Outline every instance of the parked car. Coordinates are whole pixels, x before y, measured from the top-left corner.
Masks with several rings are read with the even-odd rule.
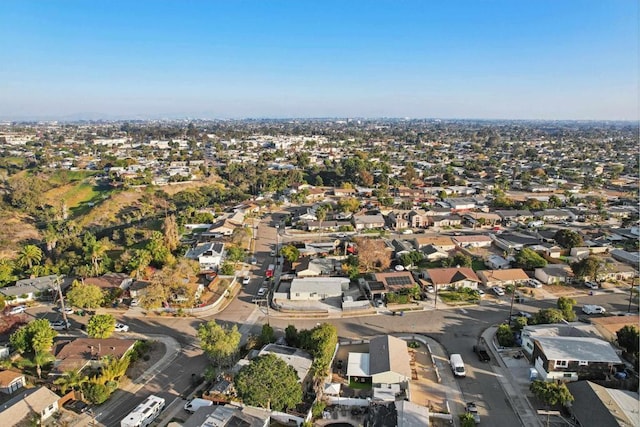
[[[479,297],[481,298],[485,296],[485,292],[483,290],[479,289],[477,291]]]
[[[431,293],[435,292],[435,288],[431,285],[429,285],[426,287],[426,291],[429,293]]]
[[[22,305],[12,307],[9,311],[10,316],[11,315],[15,315],[24,313],[26,310],[26,306]]]
[[[542,283],[536,279],[529,279],[527,282],[528,286],[532,287],[533,288],[540,288],[542,287]]]
[[[504,296],[505,294],[504,290],[500,287],[499,286],[495,286],[491,288],[494,293],[498,296]]]
[[[242,285],[248,285],[250,281],[250,277],[249,276],[245,276],[242,281]]]
[[[515,320],[516,318],[523,317],[527,319],[531,319],[532,318],[532,314],[522,311],[518,311],[520,312],[513,313],[511,316],[511,320]]]
[[[267,291],[267,289],[263,287],[259,289],[257,293],[257,296],[261,296],[260,297],[265,295]]]
[[[50,322],[52,329],[60,331],[60,330],[64,330],[68,329],[71,326],[69,321],[65,322],[64,320],[58,320],[56,321],[50,321]]]
[[[130,303],[130,307],[137,307],[139,304],[139,300],[136,298],[132,298],[134,299],[131,299]]]
[[[114,331],[117,332],[128,332],[129,330],[129,326],[121,323],[116,323],[115,326]]]
[[[465,412],[471,414],[474,420],[475,424],[479,424],[480,422],[480,418],[477,407],[475,403],[476,402],[468,402],[465,407]]]
[[[64,403],[63,406],[65,409],[70,410],[78,414],[81,414],[85,412],[89,409],[89,407],[85,402],[77,400],[71,400]]]
[[[585,286],[591,289],[598,289],[599,287],[600,286],[596,283],[591,281],[586,281],[585,284]]]
[[[65,306],[64,311],[67,314],[73,314],[74,312],[73,308],[68,306]],[[57,311],[62,312],[61,306],[60,308],[59,306],[54,309]]]

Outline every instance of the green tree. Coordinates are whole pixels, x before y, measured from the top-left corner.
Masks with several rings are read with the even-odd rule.
[[[300,251],[293,245],[287,245],[283,247],[282,247],[280,251],[281,255],[290,262],[292,263],[298,260],[300,256]]]
[[[6,301],[4,295],[1,295],[0,293],[0,311],[4,310],[4,309],[6,306]]]
[[[236,264],[241,261],[245,259],[245,254],[243,249],[237,246],[232,246],[227,249],[226,254],[226,258],[227,260]]]
[[[464,413],[459,415],[461,426],[462,427],[475,427],[476,425],[473,415],[469,413]]]
[[[93,381],[84,384],[83,390],[83,394],[86,399],[90,402],[97,405],[104,403],[108,399],[111,394],[111,392],[108,387],[104,384],[99,382]]]
[[[601,263],[599,259],[593,256],[588,257],[578,261],[571,264],[571,268],[575,276],[582,279],[586,278],[590,278],[596,280],[599,271],[601,267]]]
[[[560,405],[565,405],[573,401],[573,397],[564,383],[558,383],[535,380],[530,385],[530,391],[537,397],[549,405],[553,406]]]
[[[98,241],[92,233],[86,233],[83,239],[83,249],[91,264],[92,268],[92,273],[95,277],[104,271],[104,260],[105,260],[107,251],[111,249],[112,245],[108,238],[104,238]]]
[[[237,352],[239,347],[241,336],[236,325],[234,325],[230,328],[219,324],[214,320],[201,324],[198,328],[197,335],[199,339],[201,347],[207,356],[217,365],[222,366],[230,363]]]
[[[74,390],[78,390],[89,380],[88,376],[83,375],[80,371],[72,369],[65,371],[63,375],[53,382],[60,387],[62,394],[66,394],[67,390],[71,389]]]
[[[638,328],[634,325],[626,325],[616,332],[618,344],[622,347],[629,353],[635,354],[637,355],[639,351],[639,332]]]
[[[100,338],[102,339],[110,337],[113,333],[115,328],[116,319],[112,315],[108,314],[97,314],[90,318],[87,324],[87,333],[90,337],[95,338]]]
[[[285,339],[288,345],[294,347],[298,347],[299,343],[299,337],[297,328],[293,325],[288,325],[285,329]]]
[[[294,368],[273,354],[268,354],[254,359],[240,370],[234,381],[238,395],[245,404],[262,407],[271,410],[283,411],[288,408],[293,408],[302,401],[302,388]]]
[[[7,259],[0,259],[0,287],[3,287],[17,280],[17,278],[14,274],[14,264],[11,260]]]
[[[70,290],[67,293],[67,300],[70,305],[80,308],[92,309],[100,307],[104,300],[104,295],[100,287],[93,285],[86,285],[74,279]]]
[[[508,324],[501,324],[498,328],[496,334],[499,345],[506,347],[510,347],[514,345],[514,336],[513,331]]]
[[[43,352],[47,351],[53,346],[53,339],[57,336],[57,332],[51,328],[50,322],[46,319],[36,319],[19,329],[10,336],[10,342],[13,348],[21,354]]]
[[[54,361],[55,357],[51,353],[47,351],[36,351],[33,355],[32,360],[36,368],[36,373],[39,379],[42,375],[42,367]]]
[[[577,317],[575,312],[573,310],[574,305],[576,304],[576,300],[568,297],[560,297],[557,301],[557,308],[561,311],[563,316],[565,320],[570,321],[575,321]]]
[[[319,222],[319,230],[322,231],[322,224],[325,219],[326,219],[328,212],[329,208],[325,205],[320,205],[316,210],[316,216]]]
[[[220,267],[220,273],[223,275],[233,275],[235,272],[235,268],[232,263],[227,262],[223,262],[221,266]]]
[[[263,346],[270,343],[274,343],[276,340],[274,330],[269,324],[263,324],[260,337],[260,340]]]
[[[32,269],[35,264],[39,264],[42,260],[43,254],[42,250],[38,246],[32,245],[27,245],[22,248],[19,254],[16,262],[19,267],[25,268]]]
[[[337,205],[339,212],[348,212],[353,213],[357,212],[360,208],[360,202],[357,198],[351,197],[346,197],[338,200]]]
[[[572,249],[570,248],[582,246],[584,242],[580,234],[573,230],[567,229],[561,229],[556,232],[554,236],[554,240],[561,246],[567,249]]]
[[[531,320],[531,324],[548,324],[559,323],[564,320],[564,316],[562,311],[558,309],[554,308],[549,308],[545,309],[542,309],[535,313]]]
[[[165,244],[165,239],[163,234],[158,231],[154,231],[152,234],[150,239],[145,248],[152,256],[152,262],[155,266],[160,267],[164,266],[166,264],[171,264],[175,261],[175,257],[171,253],[169,249]]]
[[[176,219],[174,215],[169,215],[165,217],[163,222],[162,229],[164,236],[164,241],[165,245],[169,251],[174,252],[178,247],[180,238],[177,224]]]
[[[532,270],[536,268],[541,268],[546,266],[547,262],[544,258],[534,251],[528,248],[524,248],[518,252],[515,257],[516,263],[522,268],[526,270]]]

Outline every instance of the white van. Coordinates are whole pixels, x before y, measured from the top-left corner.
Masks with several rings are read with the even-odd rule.
[[[450,357],[450,362],[451,368],[454,374],[454,376],[461,377],[465,377],[466,375],[466,371],[464,363],[462,358],[460,354],[452,354]]]
[[[213,405],[213,402],[209,400],[199,398],[195,398],[185,404],[184,409],[188,412],[192,413],[196,412],[199,408],[204,407],[208,407]]]

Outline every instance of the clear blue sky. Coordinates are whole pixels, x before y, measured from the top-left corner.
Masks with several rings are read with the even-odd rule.
[[[214,118],[264,117],[408,117],[550,119],[639,119],[638,0],[488,0],[446,1],[442,0],[344,1],[225,0],[221,1],[0,0],[0,119],[58,117],[71,117],[88,113],[107,118],[142,117],[191,117]]]

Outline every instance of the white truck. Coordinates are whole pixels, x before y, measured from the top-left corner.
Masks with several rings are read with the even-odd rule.
[[[603,314],[607,311],[602,307],[597,305],[584,305],[582,308],[582,312],[586,314]]]

